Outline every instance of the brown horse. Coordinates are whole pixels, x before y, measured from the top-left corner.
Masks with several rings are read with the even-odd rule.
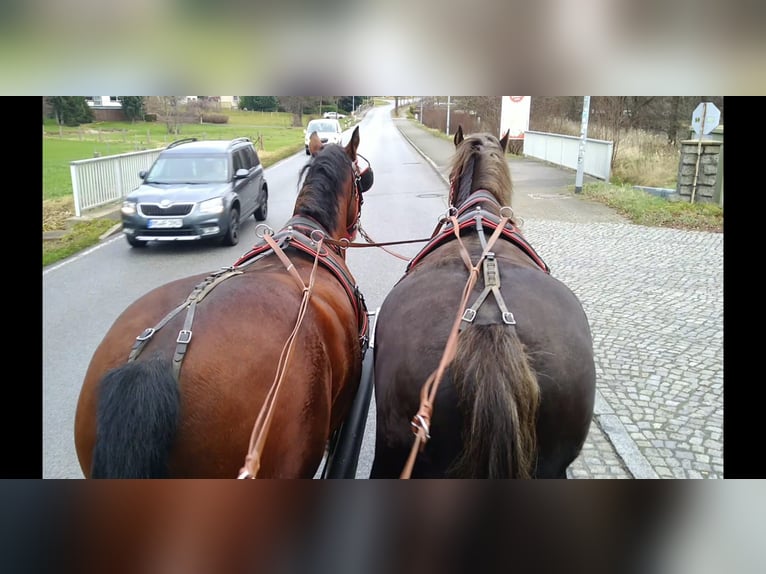
[[[329,439],[342,423],[358,387],[367,337],[367,315],[364,301],[345,262],[345,251],[338,245],[356,236],[366,178],[360,174],[357,159],[360,132],[356,127],[347,146],[323,145],[316,136],[312,140],[312,158],[300,173],[302,183],[291,218],[280,232],[263,231],[261,241],[231,267],[214,273],[195,275],[165,284],[140,297],[118,317],[94,353],[84,379],[75,417],[75,444],[82,472],[89,478],[195,477],[200,478],[270,477],[277,478],[313,477],[325,453]]]
[[[450,209],[428,245],[409,263],[405,274],[384,299],[375,324],[374,373],[377,420],[375,457],[370,477],[465,477],[469,478],[566,477],[566,469],[580,452],[591,423],[595,394],[595,373],[590,326],[579,300],[569,288],[550,274],[549,269],[517,229],[511,213],[511,177],[505,154],[508,133],[501,140],[487,133],[464,138],[461,126],[454,137],[456,151],[451,169]]]

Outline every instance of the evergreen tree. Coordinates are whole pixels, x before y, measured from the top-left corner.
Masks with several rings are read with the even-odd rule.
[[[77,126],[83,123],[88,123],[92,122],[94,118],[92,110],[90,109],[84,96],[54,96],[49,99],[56,117],[59,124],[63,124],[69,126]]]
[[[135,122],[135,120],[143,118],[144,112],[144,100],[142,96],[120,96],[120,100],[122,104],[122,108],[126,118],[132,122]]]
[[[239,96],[239,107],[242,108],[253,111],[276,111],[278,107],[278,102],[276,96]]]

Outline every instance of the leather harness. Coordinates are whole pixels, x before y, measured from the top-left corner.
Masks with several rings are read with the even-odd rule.
[[[473,193],[471,199],[465,202],[457,212],[457,219],[460,231],[475,229],[479,231],[486,227],[493,231],[499,225],[500,217],[491,211],[481,208],[481,203],[488,202],[500,207],[496,199],[488,192],[480,190]],[[508,222],[502,231],[501,236],[512,242],[518,247],[544,271],[550,274],[550,269],[513,223]],[[452,222],[447,220],[442,227],[441,232],[435,235],[407,265],[406,272],[408,272],[414,267],[428,254],[441,245],[455,238]],[[478,234],[484,244],[484,236],[482,232]]]
[[[476,230],[483,249],[487,247],[485,228],[492,233],[500,226],[501,217],[492,211],[482,208],[482,203],[489,202],[501,212],[500,203],[488,192],[480,190],[473,193],[471,198],[460,207],[454,219],[457,223],[458,235],[465,231]],[[482,263],[484,283],[484,288],[472,305],[466,307],[463,313],[460,330],[472,324],[478,313],[479,309],[490,293],[494,296],[495,301],[499,308],[502,322],[512,328],[516,323],[514,315],[508,310],[500,290],[500,276],[496,258],[494,252],[488,252]],[[406,274],[432,252],[449,241],[456,239],[453,219],[449,218],[441,225],[441,232],[437,229],[434,236],[410,262],[406,269]],[[518,247],[539,267],[546,273],[550,274],[550,269],[513,223],[508,220],[499,235]]]
[[[369,339],[369,326],[367,310],[364,298],[355,281],[341,262],[340,250],[323,248],[317,253],[317,243],[311,236],[318,233],[328,237],[327,231],[313,219],[303,216],[295,216],[288,221],[283,229],[272,236],[279,248],[286,250],[292,247],[298,253],[315,258],[337,278],[349,297],[355,312],[359,334],[359,339],[363,357],[368,347]],[[154,327],[145,329],[136,339],[128,357],[128,362],[135,361],[156,332],[183,310],[187,310],[186,318],[177,338],[175,350],[172,361],[174,377],[178,383],[183,358],[192,339],[192,324],[197,304],[217,286],[226,279],[243,275],[242,269],[275,251],[266,241],[262,241],[241,257],[231,266],[212,273],[196,286],[187,298],[167,315]]]

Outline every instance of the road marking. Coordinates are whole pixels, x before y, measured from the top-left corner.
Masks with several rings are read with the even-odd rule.
[[[100,243],[91,248],[70,257],[59,263],[52,266],[48,267],[43,270],[43,276],[44,276],[62,267],[80,259],[97,250],[121,238],[119,235]]]

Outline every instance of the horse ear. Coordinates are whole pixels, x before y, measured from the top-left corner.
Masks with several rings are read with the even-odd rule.
[[[319,151],[324,147],[316,131],[313,131],[310,136],[309,143],[309,151],[311,156],[316,156]]]
[[[462,127],[462,125],[459,125],[454,137],[454,142],[456,148],[463,140],[464,138]]]
[[[509,134],[510,130],[506,130],[506,131],[500,142],[501,147],[504,152],[507,150],[507,146],[509,137]]]
[[[345,150],[347,154],[352,161],[356,161],[356,154],[360,139],[359,134],[359,126],[356,126],[353,132],[349,142],[345,147]]]

